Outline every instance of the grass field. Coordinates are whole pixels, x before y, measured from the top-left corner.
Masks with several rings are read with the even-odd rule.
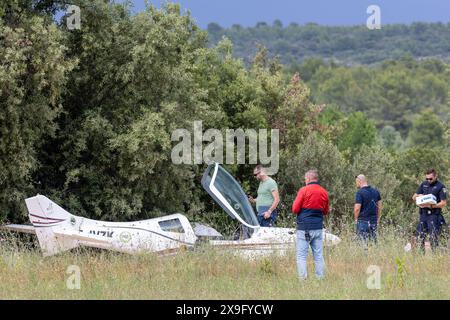
[[[321,281],[314,279],[312,258],[309,262],[309,277],[305,282],[297,279],[294,252],[284,257],[273,257],[251,261],[209,249],[192,252],[184,252],[172,257],[158,257],[151,254],[132,255],[81,249],[46,258],[41,257],[39,249],[27,248],[14,239],[3,241],[0,248],[0,299],[450,299],[450,253],[447,248],[435,253],[404,252],[405,240],[394,236],[393,232],[381,232],[378,245],[369,248],[368,254],[355,242],[352,234],[340,235],[343,240],[338,246],[324,250],[328,276]],[[366,283],[369,276],[366,272],[370,265],[377,265],[381,271],[381,289],[368,289]],[[74,264],[80,271],[80,289],[68,289],[67,282],[71,282],[73,274],[66,271]]]

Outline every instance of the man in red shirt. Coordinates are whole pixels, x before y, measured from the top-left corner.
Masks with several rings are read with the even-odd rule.
[[[305,186],[300,189],[294,202],[292,208],[292,212],[297,215],[297,264],[299,277],[303,279],[307,279],[307,258],[309,247],[311,245],[317,277],[322,279],[325,275],[325,265],[323,255],[323,216],[328,214],[329,208],[328,192],[318,184],[318,174],[317,170],[309,170],[305,175]]]

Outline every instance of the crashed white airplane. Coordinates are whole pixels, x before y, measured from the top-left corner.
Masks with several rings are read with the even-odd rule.
[[[133,222],[110,222],[93,220],[71,214],[44,196],[38,195],[25,200],[32,226],[28,225],[5,225],[2,229],[36,234],[44,256],[48,256],[80,246],[92,247],[113,250],[126,253],[153,252],[163,255],[175,253],[182,248],[193,249],[200,240],[205,240],[215,248],[226,249],[246,257],[256,257],[274,253],[283,254],[287,251],[294,248],[296,239],[296,230],[292,228],[264,227],[259,226],[257,218],[245,192],[237,181],[222,167],[218,163],[208,165],[201,182],[203,187],[218,204],[234,219],[240,221],[244,236],[237,240],[224,240],[223,236],[213,228],[197,223],[191,224],[183,214],[174,214],[162,217]],[[340,243],[340,238],[324,231],[325,245],[334,245]]]

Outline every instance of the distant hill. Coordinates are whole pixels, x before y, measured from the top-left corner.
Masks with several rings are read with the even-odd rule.
[[[233,41],[235,55],[249,63],[258,49],[258,43],[267,47],[271,55],[279,55],[281,63],[288,64],[294,61],[299,62],[308,57],[319,57],[325,60],[334,60],[345,65],[364,64],[371,64],[390,59],[397,59],[404,56],[409,55],[417,59],[426,58],[436,58],[446,61],[450,61],[450,23],[423,23],[419,22],[408,25],[399,24],[382,26],[381,30],[370,30],[365,26],[324,26],[312,23],[304,25],[292,23],[284,27],[280,21],[275,21],[272,26],[265,23],[259,23],[254,27],[245,28],[239,25],[234,25],[230,28],[224,28],[213,22],[207,27],[212,45],[216,44],[224,35]]]

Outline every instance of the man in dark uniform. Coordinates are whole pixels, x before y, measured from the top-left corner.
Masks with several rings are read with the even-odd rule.
[[[355,183],[358,189],[355,196],[354,214],[356,225],[356,231],[359,239],[364,241],[366,246],[369,239],[376,242],[377,238],[377,227],[380,221],[382,204],[381,203],[381,196],[379,191],[375,188],[369,185],[366,177],[362,173],[356,177]]]
[[[442,226],[445,222],[442,212],[442,208],[446,205],[447,193],[445,186],[438,180],[437,173],[433,168],[426,171],[426,180],[422,182],[413,197],[414,202],[418,196],[430,194],[435,195],[437,204],[429,204],[419,205],[420,220],[416,231],[416,235],[418,238],[420,246],[423,250],[427,233],[428,234],[431,246],[434,250],[438,246],[438,242]]]

